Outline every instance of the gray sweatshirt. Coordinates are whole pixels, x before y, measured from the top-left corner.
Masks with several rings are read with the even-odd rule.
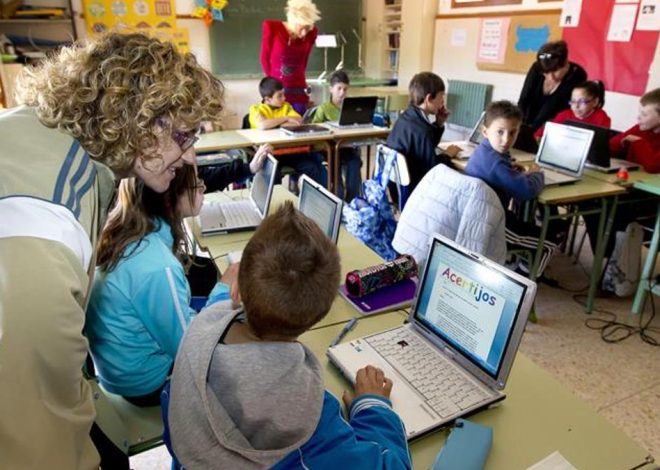
[[[314,354],[299,342],[257,342],[227,345],[221,342],[233,320],[242,318],[241,310],[231,310],[228,303],[222,302],[205,309],[194,319],[184,337],[178,353],[171,381],[171,397],[169,407],[169,423],[173,448],[178,459],[188,469],[252,469],[269,467],[309,440],[316,428],[321,414],[324,396],[322,369]]]

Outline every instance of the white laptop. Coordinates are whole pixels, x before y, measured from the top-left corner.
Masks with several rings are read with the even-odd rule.
[[[342,213],[343,201],[320,184],[303,174],[299,181],[300,187],[299,202],[298,207],[301,212],[316,222],[327,236],[336,243],[338,239]]]
[[[373,127],[373,118],[378,98],[377,96],[362,96],[358,97],[345,97],[341,107],[339,121],[329,121],[325,123],[331,126],[338,128],[348,128]]]
[[[506,397],[502,392],[512,366],[536,293],[535,283],[479,255],[469,251],[440,235],[433,234],[428,259],[420,281],[407,324],[384,332],[367,336],[329,348],[327,355],[346,377],[354,382],[356,371],[370,364],[382,369],[394,382],[391,397],[393,407],[404,423],[408,439],[417,438],[453,421],[497,403]]]
[[[443,151],[450,145],[458,145],[462,150],[458,153],[457,158],[462,159],[469,159],[472,154],[479,145],[483,139],[482,128],[485,116],[485,112],[482,112],[481,116],[472,130],[467,141],[448,142],[444,142],[438,145]]]
[[[545,176],[545,186],[573,183],[581,179],[594,134],[593,130],[579,128],[555,123],[547,122],[545,126],[545,130],[536,155],[535,163],[540,166]]]
[[[201,234],[218,233],[227,233],[255,229],[267,215],[271,200],[277,172],[278,162],[270,153],[264,162],[262,169],[254,176],[248,199],[236,201],[204,202],[200,214]]]

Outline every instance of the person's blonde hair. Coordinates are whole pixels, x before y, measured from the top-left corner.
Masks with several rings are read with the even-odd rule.
[[[291,24],[305,25],[312,25],[321,19],[320,12],[315,4],[309,0],[288,0],[287,5],[285,9],[287,17],[287,22]]]
[[[144,35],[111,33],[87,44],[78,44],[61,49],[59,53],[34,68],[27,69],[19,90],[19,98],[21,102],[36,109],[37,116],[45,126],[62,130],[78,140],[93,159],[103,162],[120,175],[129,175],[137,158],[149,159],[163,158],[155,152],[160,133],[171,131],[171,127],[186,131],[198,128],[202,120],[219,124],[223,103],[224,87],[220,81],[198,64],[194,56],[177,52],[173,45]]]

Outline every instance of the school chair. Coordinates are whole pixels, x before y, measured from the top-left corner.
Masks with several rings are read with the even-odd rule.
[[[407,201],[409,194],[410,177],[405,156],[397,151],[396,163],[394,166],[394,172],[390,176],[390,181],[396,188],[397,196],[396,201],[399,213],[402,211]],[[374,175],[378,174],[380,166],[383,164],[384,152],[392,149],[383,144],[378,144],[376,150],[376,155],[374,167]]]

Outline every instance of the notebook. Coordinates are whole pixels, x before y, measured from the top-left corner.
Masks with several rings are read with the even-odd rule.
[[[431,237],[428,257],[411,310],[408,323],[400,327],[339,344],[328,349],[327,354],[331,362],[353,382],[357,371],[370,363],[380,368],[394,381],[391,397],[393,407],[404,423],[408,440],[417,438],[455,420],[483,409],[504,399],[503,389],[509,376],[536,292],[535,283],[475,253],[471,252],[437,233]]]
[[[268,212],[276,177],[278,162],[273,156],[269,154],[263,165],[262,169],[254,176],[248,199],[236,201],[209,202],[205,201],[200,212],[200,224],[202,234],[223,233],[251,230],[257,227],[265,217]]]
[[[620,159],[611,159],[609,142],[610,136],[610,129],[587,123],[576,121],[566,121],[566,124],[575,127],[594,131],[594,136],[587,158],[586,167],[598,171],[608,173],[615,173],[623,167],[630,171],[638,169],[640,165]]]
[[[298,208],[302,213],[316,222],[327,236],[336,243],[338,239],[342,213],[343,201],[320,184],[311,179],[309,176],[303,174],[299,180],[300,190]]]
[[[481,116],[473,128],[467,141],[448,142],[440,144],[439,146],[443,151],[450,145],[457,145],[462,150],[458,153],[457,158],[462,159],[469,159],[473,152],[479,145],[483,139],[482,129],[486,112],[482,112]]]
[[[578,128],[566,125],[549,122],[545,125],[544,133],[537,152],[535,161],[541,168],[545,176],[545,186],[573,183],[581,179],[584,168],[594,134],[592,130]]]
[[[312,135],[323,135],[332,133],[328,128],[320,125],[312,124],[300,124],[302,125],[282,126],[280,128],[282,132],[289,136],[296,137],[306,137]]]
[[[368,96],[364,97],[345,97],[341,107],[339,121],[328,121],[327,124],[333,127],[342,128],[365,127],[373,127],[372,122],[378,98],[377,96]]]

